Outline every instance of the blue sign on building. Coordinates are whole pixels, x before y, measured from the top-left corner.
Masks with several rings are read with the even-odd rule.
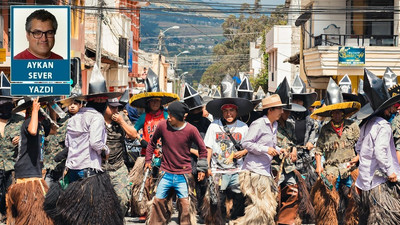
[[[338,65],[341,66],[364,66],[365,64],[365,48],[347,47],[340,46],[338,50]]]
[[[71,74],[70,73],[70,6],[46,6],[40,5],[30,6],[11,6],[11,90],[11,94],[15,96],[20,96],[27,95],[31,96],[40,95],[70,95],[69,83]],[[48,18],[44,22],[42,18]]]

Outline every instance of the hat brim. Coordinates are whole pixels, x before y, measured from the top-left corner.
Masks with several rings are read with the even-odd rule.
[[[390,98],[383,103],[375,110],[374,111],[369,102],[357,113],[357,119],[362,120],[367,119],[376,115],[382,111],[400,101],[400,95],[393,96],[395,97]]]
[[[176,100],[180,100],[179,99],[178,95],[173,93],[159,92],[145,92],[133,96],[129,101],[130,105],[137,108],[146,108],[148,100],[150,100],[152,98],[160,98],[161,100],[161,105],[165,105]]]
[[[360,99],[359,103],[360,102],[362,107],[366,105],[368,103],[369,103],[368,99],[365,94],[362,94],[358,93],[359,101]]]
[[[75,97],[71,97],[57,101],[58,103],[62,104],[63,107],[66,107],[71,105],[75,100],[80,101],[84,101],[80,99],[77,99],[82,96],[73,96]]]
[[[264,110],[265,109],[276,107],[283,107],[288,105],[286,104],[282,104],[272,105],[268,107],[262,107],[262,104],[259,104],[262,102],[260,102],[255,110],[256,111],[260,112]]]
[[[32,104],[33,100],[32,99],[26,100],[26,98],[25,97],[25,102],[22,104],[18,106],[12,110],[12,113],[16,113],[26,109],[33,105]],[[44,97],[40,97],[39,99],[39,103],[45,102],[49,102],[54,100],[57,96],[46,96]]]
[[[226,104],[233,104],[237,106],[238,107],[237,112],[238,110],[237,117],[238,117],[246,115],[252,111],[253,109],[253,105],[249,100],[242,98],[219,98],[221,99],[216,99],[211,101],[207,103],[206,108],[207,111],[212,114],[214,118],[222,118],[222,112],[221,107]]]
[[[283,106],[283,110],[293,112],[305,112],[307,109],[304,107],[298,104],[294,103],[293,103],[288,104],[290,105],[286,104]]]
[[[124,106],[120,103],[118,102],[108,102],[108,106],[109,104],[111,107],[115,107]]]
[[[22,97],[7,96],[1,96],[0,94],[0,100],[9,100],[16,101],[22,99]]]
[[[194,106],[196,107],[189,108],[189,111],[195,110],[201,108],[205,106],[205,104],[201,104],[203,105]]]
[[[109,99],[114,98],[120,97],[123,94],[120,92],[107,92],[105,93],[90,94],[76,97],[76,99],[83,101],[88,101],[87,99],[98,97],[105,97]]]
[[[263,99],[256,99],[249,101],[253,104],[253,108],[256,108],[262,100]]]
[[[304,98],[303,103],[304,107],[307,109],[315,102],[318,96],[316,92],[311,92],[313,93],[292,93],[292,99],[294,99],[296,97],[302,97]]]
[[[347,118],[351,116],[359,111],[362,105],[358,102],[341,102],[343,103],[338,103],[321,107],[322,108],[317,109],[312,113],[310,117],[314,119],[318,119],[318,117],[331,117],[331,112],[337,110],[343,110],[344,112],[344,117]]]
[[[321,101],[316,101],[309,107],[320,107],[321,105]]]
[[[354,94],[348,93],[342,93],[343,99],[344,101],[348,101],[350,102],[354,101],[356,102],[360,102],[359,96]]]

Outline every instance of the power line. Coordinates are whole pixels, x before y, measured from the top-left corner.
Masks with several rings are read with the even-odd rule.
[[[185,35],[173,36],[169,35],[163,38],[169,39],[176,38],[192,38],[207,37],[211,36],[212,37],[218,37],[229,36],[244,35],[259,34],[263,32],[252,32],[250,33],[244,33],[226,34],[210,34],[192,35]],[[158,39],[158,37],[156,36],[145,36],[147,37],[142,37],[142,41],[144,39]]]
[[[195,13],[204,12],[204,13],[211,12],[216,14],[237,13],[254,14],[254,12],[251,8],[246,10],[240,9],[241,5],[232,3],[217,3],[213,4],[214,8],[181,8],[177,7],[173,8],[171,7],[167,8],[141,7],[143,8],[119,7],[113,7],[109,6],[104,7],[104,9],[112,10],[125,11],[136,11],[140,10],[144,12],[147,11],[157,11],[180,12],[191,12]],[[281,13],[303,13],[305,12],[329,14],[343,14],[344,12],[367,13],[377,13],[400,12],[400,6],[348,6],[346,7],[331,7],[327,8],[321,7],[317,7],[310,9],[297,9],[281,8]],[[258,12],[257,10],[257,14],[273,13],[276,12],[276,5],[263,5]],[[194,5],[193,2],[169,1],[168,4],[173,5],[183,6],[187,6]],[[27,3],[15,2],[10,1],[0,6],[2,8],[7,8],[11,5],[28,5]],[[84,9],[89,10],[96,10],[100,7],[94,6],[81,6],[71,5],[72,8]],[[215,6],[218,6],[222,8],[227,8],[226,10],[222,9],[215,8]],[[64,5],[69,5],[68,1],[63,1]],[[160,3],[166,3],[163,1],[157,1]],[[237,9],[234,9],[236,5]],[[211,5],[210,3],[206,4]],[[203,2],[200,3],[204,4]]]

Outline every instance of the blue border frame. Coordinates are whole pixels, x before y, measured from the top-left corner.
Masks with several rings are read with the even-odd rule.
[[[11,33],[10,31],[11,56],[10,79],[11,83],[14,82],[20,82],[24,83],[24,80],[18,80],[13,79],[13,67],[16,65],[14,61],[14,9],[26,8],[33,9],[50,9],[54,8],[61,9],[66,9],[67,11],[67,40],[67,59],[59,60],[35,60],[36,62],[40,62],[58,61],[62,64],[67,64],[65,61],[69,62],[68,63],[68,79],[62,80],[53,79],[51,80],[42,80],[38,79],[34,81],[40,82],[53,83],[51,82],[64,83],[69,83],[71,78],[70,64],[71,44],[71,7],[66,5],[25,5],[21,6],[17,5],[11,5],[10,8],[10,27]],[[24,64],[29,62],[33,60],[17,60]],[[70,92],[61,95],[70,95]],[[26,81],[27,82],[32,83],[32,80]],[[66,65],[64,65],[63,68],[66,67]],[[39,72],[41,70],[35,70]],[[16,63],[19,64],[21,63]],[[16,69],[17,70],[20,68]]]

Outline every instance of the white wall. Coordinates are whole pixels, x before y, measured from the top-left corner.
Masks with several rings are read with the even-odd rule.
[[[400,25],[399,20],[400,22],[400,17],[399,13],[394,13],[394,33],[392,34],[397,35],[399,35],[400,33],[400,27],[399,27]],[[397,9],[399,8],[400,4],[400,0],[394,0],[394,8]],[[400,45],[399,43],[400,41],[398,40],[397,46],[399,46]]]
[[[313,32],[314,36],[317,36],[321,34],[324,34],[324,28],[331,24],[335,24],[338,27],[340,27],[340,34],[346,34],[346,14],[344,10],[343,9],[343,13],[339,14],[314,13],[312,16],[313,24]],[[330,9],[331,8],[346,8],[346,0],[315,0],[313,6],[314,10],[318,10],[318,8]],[[308,26],[307,29],[308,31]]]
[[[282,80],[286,77],[290,85],[292,82],[292,78],[294,75],[292,64],[288,63],[283,61],[295,54],[292,50],[297,48],[292,48],[292,26],[288,25],[283,25],[279,26],[275,26],[267,33],[266,38],[266,52],[271,53],[270,58],[271,63],[271,56],[275,53],[276,64],[275,62],[276,68],[273,68],[273,66],[269,66],[269,72],[268,91],[273,92]],[[272,69],[274,69],[274,81],[272,81],[271,73],[273,72]]]
[[[260,50],[260,46],[256,46],[256,42],[250,42],[250,70],[253,71],[253,77],[257,77],[260,72],[262,68],[262,51]]]

